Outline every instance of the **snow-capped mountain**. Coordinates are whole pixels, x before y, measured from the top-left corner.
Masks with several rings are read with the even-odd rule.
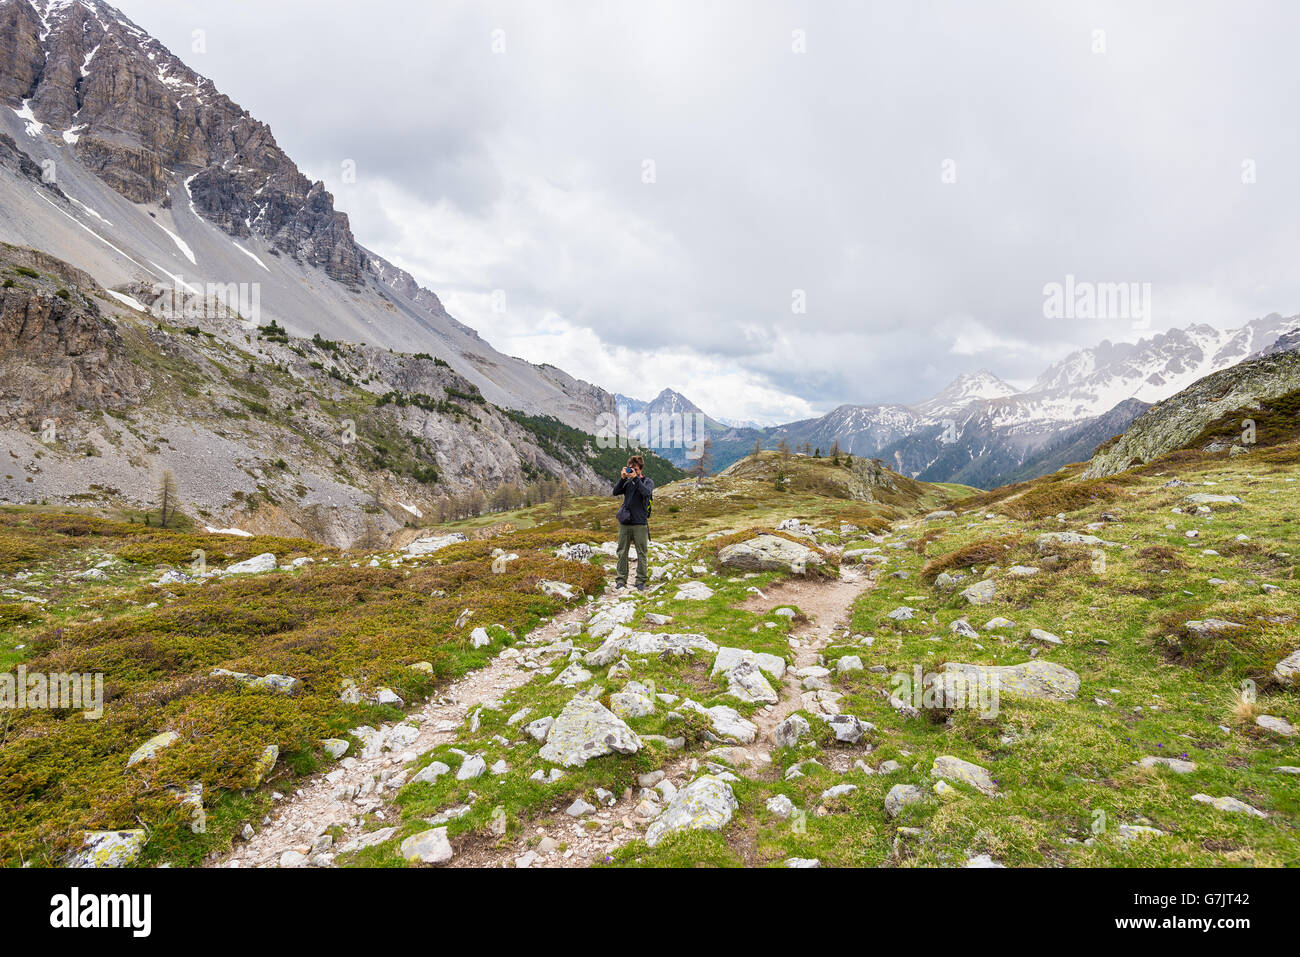
[[[1300,327],[1300,316],[1285,318],[1274,313],[1237,329],[1221,330],[1204,324],[1174,330],[1131,344],[1105,341],[1096,347],[1075,352],[1047,369],[1032,387],[1001,408],[1000,424],[1008,426],[1029,423],[1078,421],[1100,415],[1129,398],[1152,404],[1175,395],[1200,379],[1240,363]]]
[[[935,396],[914,406],[915,411],[928,418],[934,419],[959,413],[975,402],[1005,398],[1016,395],[1019,391],[986,369],[972,374],[963,374],[944,390]]]
[[[655,399],[647,401],[641,400],[620,394],[616,396],[620,408],[624,408],[630,413],[670,415],[692,415],[703,414],[702,410],[683,395],[671,389],[664,389]]]

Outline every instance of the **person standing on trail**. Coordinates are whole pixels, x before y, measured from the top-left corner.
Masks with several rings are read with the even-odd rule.
[[[636,588],[643,592],[648,585],[649,569],[648,549],[649,543],[649,521],[653,499],[654,481],[644,475],[644,458],[638,455],[630,458],[612,492],[613,496],[624,496],[624,504],[618,513],[619,531],[616,588],[624,588],[628,585],[630,547],[635,544],[637,555],[637,571]]]

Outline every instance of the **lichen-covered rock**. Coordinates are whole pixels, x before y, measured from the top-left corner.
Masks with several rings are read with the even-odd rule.
[[[583,767],[588,760],[614,753],[631,755],[640,749],[641,741],[625,722],[596,701],[580,695],[571,700],[550,728],[539,756],[544,760],[567,767]]]
[[[1297,734],[1294,726],[1285,719],[1270,715],[1259,715],[1256,719],[1257,726],[1284,737],[1293,737]]]
[[[727,673],[728,685],[728,693],[743,701],[776,704],[779,700],[779,695],[768,682],[763,673],[755,663],[745,660],[738,663]]]
[[[961,700],[964,685],[967,691],[974,687],[973,682],[979,682],[990,688],[995,679],[998,694],[1011,697],[1063,701],[1075,700],[1079,692],[1081,680],[1078,674],[1060,665],[1040,660],[1035,660],[1014,666],[991,666],[956,663],[946,663],[935,685],[942,687],[945,697],[951,700]]]
[[[839,714],[827,716],[824,719],[831,730],[837,742],[850,745],[857,744],[863,737],[866,731],[873,726],[865,724],[853,715]]]
[[[574,587],[567,583],[548,580],[538,581],[538,588],[545,596],[556,598],[566,602],[571,601],[576,597]]]
[[[1047,551],[1056,546],[1078,546],[1099,547],[1112,546],[1116,543],[1108,542],[1095,536],[1081,534],[1073,532],[1057,532],[1040,535],[1036,541],[1036,548],[1040,553]]]
[[[646,717],[656,712],[654,702],[646,695],[636,692],[625,691],[610,695],[610,709],[617,716],[624,719]]]
[[[913,785],[899,784],[890,789],[885,798],[885,809],[890,817],[897,817],[907,805],[918,803],[924,800],[924,794],[919,788]]]
[[[1228,813],[1244,813],[1250,816],[1261,818],[1266,818],[1267,814],[1244,802],[1230,796],[1214,797],[1204,794],[1197,794],[1192,797],[1193,801],[1206,804]]]
[[[177,733],[169,731],[155,736],[135,750],[128,759],[127,766],[130,767],[142,762],[154,759],[160,751],[170,746],[177,741],[179,737]]]
[[[278,760],[279,750],[278,745],[268,745],[259,756],[252,769],[251,774],[252,782],[250,787],[255,788],[259,786],[266,776],[274,767]]]
[[[791,571],[802,574],[815,567],[824,566],[827,561],[818,551],[780,536],[764,534],[745,541],[726,546],[718,552],[718,562],[725,567],[749,571]]]
[[[718,831],[728,824],[739,804],[729,784],[717,776],[706,774],[697,779],[678,792],[666,809],[647,829],[645,839],[648,846],[655,847],[671,834],[689,830]]]
[[[147,841],[146,831],[140,829],[117,831],[86,831],[83,836],[83,846],[67,861],[70,868],[118,868],[128,866],[140,855]]]
[[[773,742],[779,747],[795,747],[802,738],[810,734],[810,727],[807,720],[803,716],[795,714],[789,717],[778,724],[772,733]]]
[[[438,778],[451,772],[449,765],[435,760],[427,766],[419,771],[411,778],[410,783],[421,783],[434,784]]]
[[[962,591],[962,597],[972,605],[983,605],[991,603],[996,597],[997,590],[995,581],[988,579],[975,584]]]
[[[945,755],[935,758],[930,774],[933,778],[950,781],[959,781],[969,785],[986,795],[991,796],[997,793],[998,789],[988,770],[982,767],[952,756]]]
[[[1195,762],[1165,757],[1152,756],[1141,759],[1138,765],[1146,768],[1165,767],[1177,774],[1190,774],[1197,770],[1197,766]]]
[[[1300,648],[1274,666],[1274,674],[1279,680],[1289,684],[1294,682],[1300,675]]]
[[[400,852],[403,859],[411,863],[441,865],[450,862],[454,855],[453,849],[448,839],[446,827],[437,827],[422,832],[405,839],[400,846]]]
[[[549,734],[551,728],[555,720],[553,717],[548,716],[535,720],[524,727],[525,732],[539,742],[545,742]]]

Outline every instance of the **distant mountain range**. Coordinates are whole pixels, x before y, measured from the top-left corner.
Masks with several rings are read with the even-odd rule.
[[[722,468],[749,453],[757,441],[769,448],[784,440],[794,449],[809,447],[826,455],[837,444],[844,453],[884,460],[893,470],[922,480],[959,482],[986,488],[1054,471],[1069,462],[1087,460],[1099,444],[1121,433],[1151,405],[1175,395],[1201,379],[1271,349],[1286,347],[1300,336],[1300,316],[1284,317],[1274,314],[1229,331],[1202,325],[1172,330],[1135,343],[1104,343],[1075,352],[1049,367],[1027,390],[1019,390],[987,370],[964,374],[939,393],[915,404],[844,405],[821,417],[768,428],[733,428],[710,418],[716,465]],[[699,410],[681,394],[668,391],[652,402],[639,404],[645,410]],[[677,462],[673,449],[660,452]]]

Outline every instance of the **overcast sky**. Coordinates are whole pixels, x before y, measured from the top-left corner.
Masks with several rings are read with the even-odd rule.
[[[1022,385],[1072,348],[1136,336],[1133,317],[1045,319],[1043,286],[1074,274],[1080,281],[1150,283],[1153,330],[1201,322],[1229,328],[1269,313],[1300,314],[1300,73],[1293,61],[1300,6],[1292,2],[783,2],[779,0],[518,0],[512,3],[390,0],[118,0],[119,7],[263,122],[309,175],[325,180],[362,243],[409,270],[501,351],[554,364],[612,390],[648,398],[672,386],[717,416],[775,422],[826,411],[844,402],[918,401],[963,372],[984,368]],[[191,53],[193,30],[206,30],[206,53]],[[342,181],[346,160],[356,162],[356,183]]]

